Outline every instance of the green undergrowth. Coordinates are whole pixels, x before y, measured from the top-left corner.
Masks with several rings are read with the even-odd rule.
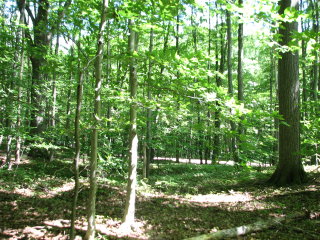
[[[34,190],[52,189],[59,186],[67,181],[70,181],[73,177],[72,163],[71,160],[55,160],[51,162],[37,159],[35,160],[29,160],[26,162],[24,162],[18,166],[15,166],[12,170],[8,171],[7,169],[0,169],[0,180],[1,188],[7,190],[12,190],[16,188],[26,188]]]
[[[151,165],[150,175],[149,179],[141,179],[141,167],[138,171],[138,181],[141,191],[154,191],[166,194],[176,194],[180,195],[193,194],[203,194],[214,193],[231,189],[240,189],[248,187],[249,185],[254,187],[252,183],[262,183],[267,180],[274,169],[272,168],[262,168],[258,171],[253,168],[244,168],[240,169],[236,167],[227,165],[202,165],[178,163],[156,162]],[[38,160],[31,160],[16,167],[12,170],[0,169],[1,182],[2,188],[11,189],[29,187],[36,189],[39,184],[47,186],[58,185],[73,178],[73,168],[71,159],[55,160],[51,162],[36,159]],[[113,170],[100,168],[98,174],[100,183],[107,183],[114,186],[124,186],[126,183],[126,171],[121,176],[119,173],[115,174]],[[80,168],[80,176],[85,179],[88,175],[88,166],[82,164]]]
[[[204,165],[177,163],[166,161],[156,161],[151,164],[150,176],[147,180],[141,177],[142,167],[140,162],[138,170],[138,189],[136,215],[137,222],[141,225],[140,230],[132,235],[132,239],[183,239],[212,231],[250,224],[260,219],[265,219],[276,216],[288,215],[297,212],[306,210],[319,215],[319,171],[307,170],[312,181],[304,185],[276,188],[265,183],[274,171],[274,167],[239,167],[228,165]],[[25,239],[52,239],[60,234],[61,239],[67,239],[68,230],[62,226],[51,228],[45,225],[45,221],[63,221],[67,222],[70,217],[70,212],[73,194],[73,170],[71,157],[48,162],[40,159],[34,160],[23,160],[22,164],[10,171],[6,169],[0,169],[0,211],[4,220],[0,222],[0,229],[11,229],[7,235],[0,235],[0,239],[6,239],[9,235],[16,240],[28,226],[34,227],[35,231],[41,226],[46,232],[46,238],[27,235]],[[110,170],[108,164],[104,164],[98,170],[97,213],[101,222],[108,229],[116,232],[122,217],[125,203],[126,174],[121,175],[119,171],[113,172],[114,164]],[[318,216],[304,221],[297,221],[293,226],[286,224],[278,228],[278,232],[271,229],[255,234],[249,235],[247,239],[304,239],[304,234],[294,232],[302,226],[310,233],[306,239],[314,239],[313,236],[320,232]],[[88,173],[88,160],[80,166],[81,190],[79,194],[78,213],[78,224],[86,223],[86,205],[89,192]],[[96,239],[120,239],[110,233],[106,237],[102,235]],[[84,236],[85,231],[79,231],[77,235]],[[12,228],[18,233],[13,233]]]
[[[265,182],[270,176],[274,168],[266,168],[257,170],[252,168],[246,168],[240,169],[234,166],[224,165],[201,165],[177,163],[161,163],[152,165],[151,175],[149,179],[142,181],[151,187],[151,189],[167,194],[178,194],[182,195],[187,194],[204,194],[215,193],[232,189],[245,189],[250,187],[248,186],[254,187],[254,183],[260,184]]]

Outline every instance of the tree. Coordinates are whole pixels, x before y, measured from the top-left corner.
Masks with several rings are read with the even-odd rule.
[[[50,6],[51,2],[47,0],[39,0],[35,6],[36,11],[31,10],[28,1],[26,5],[26,9],[33,25],[33,37],[29,31],[26,31],[26,35],[29,43],[29,54],[32,67],[32,76],[31,99],[32,108],[31,109],[31,134],[34,136],[43,132],[46,128],[46,123],[48,119],[45,119],[45,110],[44,105],[45,98],[44,91],[41,91],[44,85],[46,77],[45,75],[46,57],[53,35],[56,31],[56,28],[64,17],[66,11],[69,7],[71,3],[71,0],[67,0],[57,13],[57,17],[53,23],[49,20]],[[22,5],[23,0],[19,0],[17,4]]]
[[[71,223],[70,230],[70,240],[73,240],[75,237],[75,228],[76,212],[80,185],[79,178],[79,166],[81,149],[80,140],[81,129],[80,128],[81,109],[82,107],[83,89],[83,85],[84,75],[83,71],[81,68],[80,58],[79,61],[78,66],[79,68],[77,88],[77,98],[76,111],[74,123],[75,127],[74,135],[75,145],[74,169],[74,183],[75,181],[74,193],[72,209]],[[78,49],[80,53],[80,42],[79,40]],[[71,53],[73,53],[73,51],[71,48]]]
[[[102,76],[102,61],[103,57],[104,35],[104,31],[106,27],[106,23],[108,6],[108,0],[102,0],[101,20],[100,21],[99,30],[97,40],[97,50],[95,62],[95,75],[94,104],[93,122],[94,122],[91,139],[91,145],[90,168],[90,189],[87,207],[88,213],[88,228],[85,237],[86,240],[93,240],[95,235],[95,221],[96,203],[97,181],[97,165],[98,143],[98,130],[100,121],[101,111],[101,98]]]
[[[230,10],[227,10],[226,14],[227,30],[227,56],[228,84],[228,92],[232,98],[234,93],[233,88],[232,68],[232,27],[231,14]],[[234,161],[238,161],[238,156],[236,150],[236,140],[235,136],[232,136],[231,138],[230,151],[234,160]],[[230,121],[232,135],[234,134],[236,130],[236,126],[234,121]]]
[[[21,38],[20,41],[21,41],[20,52],[20,60],[19,79],[17,84],[18,86],[18,94],[17,99],[18,103],[17,116],[16,124],[17,134],[16,139],[15,160],[15,164],[20,164],[21,152],[21,135],[20,137],[21,131],[20,133],[21,127],[21,122],[22,108],[20,102],[22,95],[22,89],[21,85],[23,80],[24,68],[25,53],[24,44],[24,36],[25,38],[24,32],[25,32],[22,26],[23,26],[24,22],[25,14],[24,15],[25,9],[25,1],[17,2],[18,4],[22,4],[18,6],[19,11],[20,13],[19,24],[21,25],[19,34]]]
[[[128,48],[130,56],[129,77],[130,85],[130,101],[131,99],[130,108],[130,119],[129,142],[129,166],[127,186],[126,201],[125,209],[123,219],[123,228],[131,227],[134,222],[135,214],[136,186],[137,182],[137,171],[138,149],[137,121],[137,104],[136,100],[137,96],[137,73],[135,56],[134,55],[138,48],[137,38],[137,34],[133,28],[134,26],[134,20],[130,18],[129,23],[129,29],[130,33],[128,41]]]
[[[290,49],[280,52],[280,57],[278,65],[279,87],[279,114],[283,117],[283,121],[279,127],[279,161],[276,170],[269,181],[277,185],[280,185],[305,182],[306,174],[304,171],[301,160],[300,149],[300,120],[299,97],[299,77],[298,66],[299,60],[298,51]],[[295,41],[293,36],[294,32],[298,30],[298,23],[295,21],[288,21],[282,20],[279,27],[280,41],[281,46],[285,47]],[[298,8],[299,1],[295,0],[281,0],[279,3],[280,8],[278,13],[284,14],[285,10],[293,11]]]
[[[237,71],[238,75],[237,74],[238,88],[238,100],[241,102],[239,103],[243,103],[244,99],[244,95],[243,76],[243,68],[242,64],[243,60],[243,23],[241,22],[242,20],[240,19],[240,22],[238,26],[238,67]],[[240,153],[241,141],[241,136],[243,133],[243,127],[241,123],[241,122],[243,119],[243,117],[242,117],[239,124],[238,129],[239,136],[238,141],[238,149]],[[243,7],[243,0],[239,0],[238,3],[240,7]]]

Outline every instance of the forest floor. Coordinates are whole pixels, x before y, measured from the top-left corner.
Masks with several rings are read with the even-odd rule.
[[[233,227],[251,224],[263,219],[267,219],[307,211],[311,213],[311,217],[295,220],[289,223],[280,224],[274,228],[259,232],[255,232],[235,239],[320,239],[320,171],[314,167],[305,167],[309,174],[310,181],[303,185],[278,188],[265,184],[274,169],[270,168],[250,168],[241,170],[229,165],[202,165],[181,163],[177,164],[170,161],[157,161],[152,165],[151,176],[149,180],[139,180],[136,208],[136,225],[133,231],[129,233],[123,232],[119,229],[125,202],[125,178],[112,174],[106,179],[107,171],[102,171],[97,194],[97,239],[182,239]],[[68,239],[69,223],[73,192],[72,167],[72,159],[57,160],[50,162],[39,160],[32,160],[25,157],[20,165],[12,170],[0,169],[0,239]],[[79,199],[77,226],[77,239],[83,239],[86,227],[85,208],[88,191],[87,168],[82,166],[81,180],[82,184]]]

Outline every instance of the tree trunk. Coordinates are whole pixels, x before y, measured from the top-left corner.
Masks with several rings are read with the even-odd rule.
[[[87,207],[88,215],[88,226],[86,234],[84,240],[93,240],[95,236],[95,223],[96,203],[97,181],[97,163],[98,141],[98,126],[100,122],[101,108],[101,101],[102,71],[103,48],[104,44],[104,36],[103,36],[106,25],[106,20],[108,5],[108,0],[102,0],[102,11],[99,29],[97,43],[97,50],[95,62],[95,80],[96,78],[95,87],[94,109],[93,120],[93,127],[91,139],[91,146],[90,169],[90,189]]]
[[[243,76],[243,68],[242,64],[243,58],[243,24],[241,18],[238,27],[238,67],[237,71],[238,91],[238,99],[240,103],[244,103],[244,95]],[[240,162],[239,154],[240,156],[241,146],[241,135],[243,135],[244,131],[243,127],[242,122],[245,119],[241,115],[240,120],[238,127],[238,133],[239,135],[237,139],[238,145],[238,157]],[[239,0],[238,3],[240,7],[243,7],[243,0]]]
[[[65,127],[66,129],[70,129],[71,119],[71,93],[72,95],[71,87],[69,86],[68,91],[67,89],[66,110],[66,120]],[[72,61],[74,57],[74,50],[73,46],[71,46],[70,51],[70,58],[71,56],[70,65],[70,73],[69,80],[70,86],[74,79],[73,78],[73,71]],[[66,135],[65,140],[65,144],[67,147],[70,143],[69,138],[70,140],[69,131]]]
[[[214,117],[214,124],[216,132],[213,143],[214,147],[213,149],[212,164],[219,160],[221,150],[220,147],[221,143],[220,134],[220,128],[221,122],[220,118],[221,114],[220,105],[219,101],[216,101],[216,109]],[[225,42],[224,37],[225,39],[224,26],[225,24],[221,16],[220,42],[220,65],[218,61],[219,58],[218,51],[216,51],[216,71],[219,71],[219,73],[223,73],[225,69],[225,61],[226,53]],[[217,87],[221,87],[222,85],[222,79],[218,74],[216,77],[216,83]],[[216,20],[216,24],[218,27],[219,23],[218,20],[219,18],[217,16]],[[216,49],[218,49],[218,41],[216,41]]]
[[[126,198],[126,202],[123,220],[123,228],[131,227],[133,225],[135,218],[135,210],[137,175],[137,169],[138,147],[137,122],[137,105],[136,101],[137,91],[137,78],[136,61],[133,55],[134,51],[137,51],[137,41],[136,32],[133,30],[134,22],[133,20],[129,20],[129,24],[130,34],[128,44],[130,56],[130,69],[129,74],[130,84],[130,96],[131,100],[130,109],[130,114],[129,151],[129,172],[128,177]]]
[[[270,76],[270,82],[269,86],[270,90],[270,113],[275,112],[273,111],[278,111],[277,100],[278,102],[278,98],[277,87],[273,88],[274,84],[275,86],[277,85],[276,68],[276,61],[274,55],[275,55],[274,51],[275,51],[273,47],[270,51],[270,63],[271,61],[270,69],[271,67]],[[275,165],[277,161],[278,144],[277,141],[276,141],[272,143],[272,152],[270,160],[271,165]],[[273,124],[271,124],[270,129],[271,134],[273,135],[275,139],[278,140],[278,123],[279,119],[277,117],[273,117]],[[274,91],[276,95],[275,102],[274,100]]]
[[[227,15],[227,60],[228,80],[228,92],[230,96],[233,96],[233,88],[232,69],[232,31],[231,14],[229,10],[228,9],[226,13]],[[234,161],[238,163],[238,157],[236,149],[236,138],[235,136],[231,136],[231,141],[230,150]],[[230,120],[232,135],[234,134],[236,130],[236,126],[234,122]]]
[[[312,70],[313,74],[313,78],[311,82],[312,84],[311,88],[312,90],[312,99],[315,101],[317,101],[318,97],[318,93],[319,73],[319,61],[318,50],[314,45],[313,52],[314,58]],[[319,42],[318,31],[319,33],[319,18],[318,1],[316,0],[315,1],[311,0],[310,2],[311,10],[312,8],[313,20],[313,30],[315,34],[315,41],[317,45]]]
[[[20,53],[20,61],[19,76],[17,84],[18,88],[18,100],[17,98],[18,104],[17,114],[16,127],[17,131],[16,140],[15,159],[15,163],[16,165],[20,164],[21,154],[21,135],[20,131],[21,125],[21,102],[20,104],[22,94],[22,90],[21,85],[23,80],[24,66],[24,28],[20,27],[19,35]],[[22,26],[24,24],[24,20],[25,14],[24,15],[25,7],[25,1],[21,1],[21,3],[18,7],[20,13],[19,24]]]
[[[31,128],[31,135],[34,136],[41,133],[45,130],[46,126],[44,117],[45,115],[44,102],[46,98],[45,95],[45,91],[41,90],[46,88],[44,88],[45,79],[43,70],[46,62],[45,57],[47,53],[47,49],[49,48],[50,38],[48,28],[48,22],[49,0],[40,0],[38,5],[37,14],[34,18],[30,11],[28,11],[30,16],[33,21],[34,33],[33,31],[34,38],[33,43],[30,36],[28,41],[31,42],[31,53],[30,58],[32,66],[32,74],[31,97],[31,120],[30,124]]]
[[[145,177],[147,178],[149,177],[151,157],[151,152],[152,128],[151,123],[152,125],[152,111],[150,107],[148,107],[147,110],[147,124],[146,143],[146,159],[145,163],[146,175]],[[150,32],[149,52],[150,56],[149,60],[148,73],[148,81],[147,86],[148,84],[147,93],[148,101],[152,101],[151,92],[151,87],[150,87],[152,79],[152,69],[153,63],[152,65],[151,55],[153,51],[153,40],[154,38],[153,29],[151,29]]]
[[[75,139],[75,148],[74,169],[74,181],[75,183],[73,200],[72,211],[71,221],[70,236],[70,240],[73,240],[75,237],[75,229],[76,211],[78,199],[79,187],[80,186],[79,179],[79,164],[81,152],[80,139],[80,120],[82,103],[83,89],[83,72],[81,69],[80,62],[79,64],[79,73],[77,91],[77,103],[76,108],[75,123],[74,121],[75,127],[74,137]]]
[[[269,181],[276,185],[281,185],[297,183],[301,183],[305,181],[306,177],[301,161],[300,150],[300,120],[299,97],[299,76],[298,67],[299,60],[298,51],[280,52],[281,57],[278,64],[279,88],[279,112],[283,117],[283,123],[279,127],[279,161],[276,170]],[[298,26],[297,22],[282,22],[278,30],[281,35],[280,46],[287,46],[293,39],[293,35],[295,31],[298,31]],[[279,13],[283,14],[284,10],[289,7],[293,7],[298,8],[298,1],[285,0],[281,0]]]
[[[35,9],[30,9],[27,0],[26,8],[33,25],[33,38],[28,30],[26,30],[26,36],[28,40],[30,53],[30,58],[32,69],[31,80],[32,78],[31,92],[30,96],[31,100],[30,125],[31,128],[30,135],[35,136],[42,133],[46,129],[48,120],[45,117],[45,108],[46,92],[44,91],[45,87],[46,74],[44,71],[46,64],[46,55],[50,45],[51,39],[56,27],[60,23],[64,16],[67,9],[71,5],[71,0],[66,0],[63,7],[58,10],[57,17],[53,25],[51,25],[51,21],[49,21],[49,12],[50,4],[49,0],[39,0],[34,6]],[[22,4],[26,0],[18,0],[18,4]],[[37,151],[30,151],[31,155],[37,154]]]
[[[50,126],[53,130],[56,126],[56,117],[57,105],[56,107],[57,101],[57,85],[56,87],[57,70],[53,68],[52,90],[52,102],[51,117]],[[59,37],[60,37],[59,33],[59,29],[60,27],[58,23],[57,29],[55,49],[54,55],[58,58],[59,48]],[[51,162],[54,158],[54,153],[55,153],[54,149],[50,149],[49,152],[50,156],[49,158]],[[52,144],[56,144],[55,139],[52,139]]]
[[[176,18],[176,34],[175,39],[176,49],[176,53],[178,56],[180,52],[179,41],[179,25],[180,27],[179,20],[180,22],[179,9]],[[179,134],[179,130],[178,128],[176,133],[175,140],[175,155],[176,163],[179,163],[180,159],[180,151]],[[179,98],[178,96],[177,105],[177,110],[178,112],[180,108],[179,103]],[[176,77],[178,82],[180,76],[179,71],[177,71]],[[176,121],[178,122],[178,120]],[[176,124],[178,125],[178,123]]]

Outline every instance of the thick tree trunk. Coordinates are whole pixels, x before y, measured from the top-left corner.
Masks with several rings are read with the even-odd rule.
[[[44,102],[46,98],[44,89],[45,79],[44,67],[46,63],[45,57],[49,48],[50,38],[48,27],[49,1],[47,0],[40,0],[38,5],[37,14],[35,17],[28,11],[30,16],[33,20],[34,28],[34,33],[33,31],[34,38],[33,43],[30,36],[28,41],[31,42],[31,53],[30,58],[32,66],[32,74],[31,97],[31,104],[32,108],[30,118],[31,116],[30,128],[31,126],[31,135],[35,136],[41,133],[46,129],[45,114],[45,106]]]
[[[129,73],[130,83],[130,96],[131,100],[130,109],[130,114],[129,151],[129,170],[127,186],[126,201],[122,227],[126,228],[132,226],[135,220],[135,207],[136,195],[137,173],[138,144],[137,125],[137,105],[136,101],[137,91],[137,78],[136,61],[133,55],[134,51],[137,51],[137,41],[136,32],[133,30],[134,22],[133,20],[129,20],[129,24],[130,34],[128,43],[129,47],[129,52],[131,56],[130,63],[130,69]]]
[[[299,76],[298,67],[299,59],[297,51],[289,51],[282,53],[280,53],[281,57],[278,64],[279,88],[279,112],[283,117],[283,123],[279,127],[279,161],[276,170],[269,181],[277,185],[281,185],[304,182],[306,178],[306,174],[304,171],[301,160],[300,151],[300,120],[299,97]],[[292,40],[294,32],[298,30],[298,26],[297,22],[282,22],[279,28],[279,33],[281,34],[281,38],[280,42],[281,46],[287,46]],[[280,2],[280,14],[283,14],[284,10],[289,7],[294,7],[298,8],[298,1],[282,0]]]
[[[98,130],[100,121],[101,109],[101,97],[102,75],[102,64],[103,54],[104,38],[103,34],[106,27],[106,20],[108,5],[108,0],[102,0],[102,11],[99,29],[97,41],[97,50],[95,62],[95,79],[96,79],[94,91],[95,91],[94,102],[93,127],[91,139],[91,145],[90,168],[90,188],[87,207],[88,215],[88,226],[86,234],[84,240],[93,240],[95,236],[95,223],[96,203],[97,181],[97,165],[98,143]]]
[[[67,9],[71,5],[71,0],[66,0],[62,8],[58,10],[57,15],[58,15],[53,25],[52,26],[49,20],[49,14],[50,4],[49,0],[40,0],[34,3],[34,9],[31,10],[28,3],[30,1],[18,0],[18,5],[21,5],[26,2],[26,8],[33,25],[33,37],[27,29],[26,32],[26,36],[28,40],[30,53],[30,59],[32,67],[32,73],[31,78],[32,80],[30,98],[31,99],[30,104],[32,107],[30,113],[30,135],[34,137],[42,133],[46,129],[48,121],[45,115],[45,108],[46,92],[44,91],[46,78],[45,68],[46,64],[46,55],[50,45],[51,39],[56,27],[60,23],[64,16]],[[30,151],[31,155],[41,154],[42,156],[43,153],[35,151]]]

